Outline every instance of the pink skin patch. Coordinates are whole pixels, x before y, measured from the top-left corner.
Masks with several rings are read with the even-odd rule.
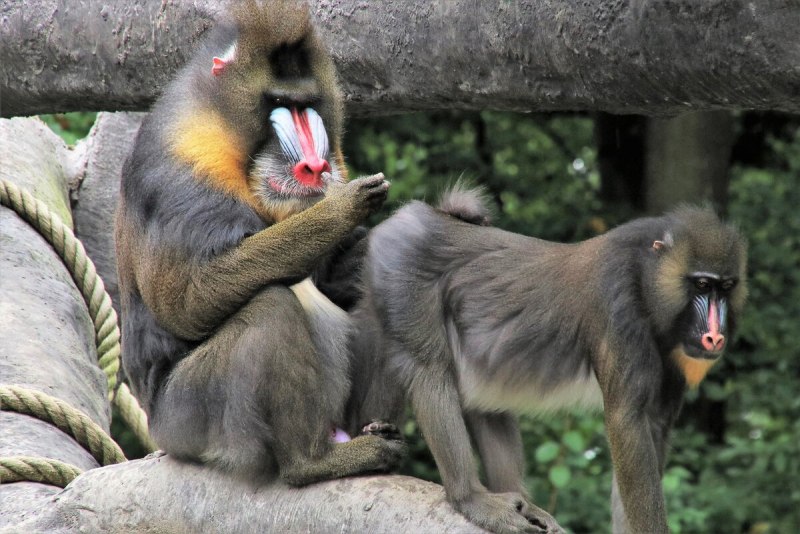
[[[236,42],[230,46],[230,48],[220,57],[213,57],[212,61],[213,61],[211,72],[213,76],[218,76],[222,74],[228,65],[234,61],[236,56]]]
[[[337,443],[343,443],[347,442],[351,440],[351,438],[345,431],[338,427],[334,427],[330,433],[330,438],[332,442]]]
[[[211,71],[212,75],[219,76],[224,70],[227,65],[227,62],[221,58],[217,57],[213,57],[213,63]]]
[[[267,181],[270,187],[275,191],[282,193],[286,191],[285,184],[275,179],[274,177],[269,177]],[[314,189],[310,189],[308,190],[292,191],[292,196],[305,197],[316,197],[321,194],[318,190]]]
[[[319,188],[323,186],[322,173],[331,171],[330,165],[326,160],[319,158],[315,149],[315,145],[313,136],[306,112],[291,108],[292,117],[301,147],[303,155],[303,159],[294,166],[293,171],[294,175],[298,182],[308,187]]]
[[[711,298],[709,304],[709,332],[702,335],[701,342],[705,349],[710,352],[717,352],[722,350],[725,345],[725,337],[720,332],[720,325],[718,304],[716,299]]]

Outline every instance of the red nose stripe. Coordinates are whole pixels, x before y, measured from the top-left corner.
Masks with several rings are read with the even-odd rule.
[[[709,305],[708,324],[709,322],[709,332],[708,332],[702,336],[701,342],[705,349],[711,351],[721,351],[725,344],[725,338],[720,332],[720,325],[718,305],[717,301],[715,299],[711,299]]]
[[[304,182],[308,185],[318,186],[320,182],[320,173],[327,168],[325,160],[320,159],[316,152],[313,136],[308,120],[306,111],[299,112],[296,108],[292,108],[291,113],[303,154],[303,161],[298,164],[298,171],[307,167],[312,173],[298,172],[295,173],[299,181]]]

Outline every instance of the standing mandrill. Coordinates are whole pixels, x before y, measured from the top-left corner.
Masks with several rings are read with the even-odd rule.
[[[614,469],[613,514],[614,532],[661,533],[668,531],[661,483],[669,434],[687,386],[695,387],[723,353],[746,297],[746,248],[742,238],[707,209],[683,207],[665,216],[635,220],[598,237],[575,244],[554,243],[471,223],[485,220],[485,209],[475,191],[455,191],[449,194],[439,209],[414,201],[372,231],[364,271],[365,296],[354,313],[360,320],[353,342],[357,358],[352,403],[358,416],[398,417],[401,394],[387,395],[388,387],[396,378],[405,387],[420,427],[438,465],[449,501],[472,522],[498,533],[560,531],[552,517],[529,502],[523,484],[523,450],[515,413],[550,412],[567,406],[603,407]],[[486,473],[486,488],[480,483],[469,435],[479,451]],[[373,354],[387,354],[375,363]]]
[[[342,102],[332,63],[312,30],[307,9],[292,2],[272,2],[265,8],[250,0],[236,13],[234,25],[220,25],[166,90],[142,126],[123,172],[116,236],[122,310],[123,364],[133,390],[149,415],[151,432],[159,447],[176,458],[207,463],[250,479],[278,478],[294,485],[392,468],[404,452],[387,425],[373,424],[352,441],[333,443],[329,433],[341,422],[349,388],[347,338],[350,326],[348,316],[322,294],[308,278],[327,265],[362,220],[383,204],[388,186],[382,174],[346,183],[340,145]]]

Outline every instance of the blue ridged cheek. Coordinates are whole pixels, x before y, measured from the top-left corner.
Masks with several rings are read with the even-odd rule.
[[[692,302],[696,315],[700,320],[701,325],[705,329],[707,329],[709,304],[709,295],[698,295],[694,297]]]
[[[293,162],[298,162],[305,158],[291,111],[284,107],[273,109],[270,115],[270,120],[284,154]],[[329,151],[329,142],[324,123],[320,115],[313,108],[305,108],[301,113],[305,115],[313,141],[316,154],[320,159],[327,159]]]
[[[721,298],[718,300],[719,314],[719,328],[721,332],[725,332],[727,325],[727,309],[728,305],[727,303],[727,299]]]

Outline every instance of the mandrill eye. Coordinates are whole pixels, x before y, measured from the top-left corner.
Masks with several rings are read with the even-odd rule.
[[[276,108],[283,107],[287,104],[288,100],[284,96],[271,93],[266,93],[262,95],[262,105],[266,110],[270,111]]]
[[[702,293],[708,292],[711,288],[711,282],[706,278],[698,278],[694,280],[695,287]]]
[[[731,279],[727,279],[722,282],[720,286],[721,290],[725,292],[731,291],[736,285],[738,281]]]

